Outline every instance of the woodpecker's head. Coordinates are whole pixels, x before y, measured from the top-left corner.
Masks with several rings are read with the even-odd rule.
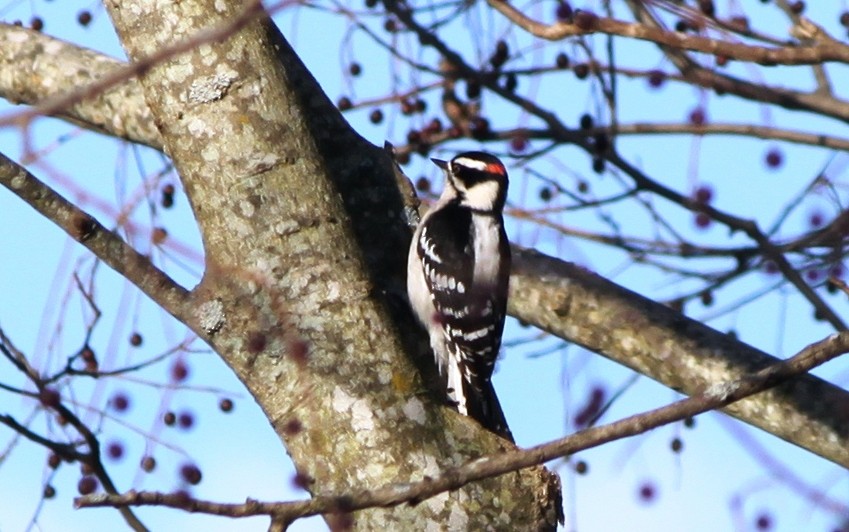
[[[508,179],[506,170],[502,162],[497,157],[484,152],[474,151],[461,153],[448,162],[436,159],[431,160],[446,173],[445,190],[458,198],[460,204],[477,211],[500,213],[504,206],[508,185]]]

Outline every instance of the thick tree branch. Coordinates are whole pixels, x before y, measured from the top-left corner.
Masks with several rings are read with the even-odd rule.
[[[82,87],[90,87],[118,73],[127,71],[126,63],[97,52],[74,45],[29,29],[0,23],[0,96],[11,102],[35,105],[77,91]],[[54,115],[87,128],[157,148],[161,148],[161,141],[137,80],[127,73],[116,83],[98,90],[89,90],[85,97],[53,110]]]
[[[735,380],[773,364],[776,359],[760,351],[617,285],[580,267],[534,252],[515,250],[516,259],[511,284],[510,314],[522,320],[618,362],[683,393],[695,395],[716,384]],[[845,467],[849,464],[849,392],[813,376],[805,375],[769,391],[736,403],[726,409],[729,414]]]
[[[314,494],[345,492],[357,487],[374,486],[500,450],[506,444],[474,423],[442,407],[427,394],[409,356],[422,333],[413,329],[409,310],[391,296],[403,282],[405,252],[410,234],[392,163],[382,150],[369,144],[353,132],[270,21],[264,19],[242,27],[235,37],[208,44],[151,67],[141,81],[167,150],[179,172],[202,235],[207,265],[203,280],[192,296],[198,308],[224,308],[208,339],[257,399]],[[541,468],[467,487],[434,504],[358,513],[358,526],[421,529],[460,518],[470,528],[554,528],[559,508],[555,478]],[[106,3],[129,57],[137,61],[209,27],[222,27],[241,11],[236,3],[187,0],[166,6],[138,3],[130,11],[119,0]]]

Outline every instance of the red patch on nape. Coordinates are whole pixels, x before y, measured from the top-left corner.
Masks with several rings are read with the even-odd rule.
[[[506,169],[502,164],[498,163],[489,163],[486,167],[487,172],[500,175],[506,175]]]

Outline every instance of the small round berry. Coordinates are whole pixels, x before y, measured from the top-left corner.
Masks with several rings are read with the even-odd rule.
[[[173,426],[176,422],[176,414],[173,412],[169,411],[164,414],[163,419],[164,424],[168,426]]]
[[[588,465],[586,461],[582,460],[578,460],[575,464],[574,466],[575,472],[581,475],[585,475],[588,471]]]
[[[701,229],[705,229],[709,227],[711,223],[711,218],[705,213],[700,212],[695,214],[694,222],[697,228]]]
[[[555,12],[556,19],[560,21],[567,22],[571,21],[573,15],[573,11],[571,6],[568,1],[562,1],[558,3]]]
[[[539,193],[539,197],[541,201],[546,202],[550,202],[553,196],[553,193],[550,187],[545,186],[540,189]]]
[[[143,338],[142,335],[137,332],[133,332],[135,333],[132,333],[129,339],[129,343],[134,347],[136,347],[141,346],[143,342]]]
[[[595,29],[598,23],[598,17],[593,12],[582,10],[578,10],[574,16],[574,22],[577,27],[584,31],[591,31]]]
[[[780,167],[783,163],[783,154],[781,150],[777,147],[773,147],[768,150],[765,157],[765,163],[768,168],[772,169],[776,169]]]
[[[700,126],[705,125],[706,117],[704,109],[700,107],[697,107],[690,112],[689,116],[689,120],[693,125]]]
[[[92,22],[92,17],[91,12],[87,11],[88,10],[84,10],[79,12],[77,16],[77,20],[80,25],[84,27],[88,26]]]
[[[92,493],[96,490],[98,486],[98,482],[95,477],[90,475],[86,475],[81,478],[78,483],[78,492],[82,495],[88,495]]]
[[[48,484],[44,487],[43,492],[43,497],[46,499],[50,499],[56,496],[56,491],[53,486]]]
[[[649,503],[654,502],[657,496],[656,487],[650,482],[644,482],[640,487],[638,492],[640,501],[644,503]]]
[[[415,111],[415,105],[413,101],[406,99],[401,101],[401,112],[404,116],[408,116],[412,115]]]
[[[219,409],[223,412],[228,413],[232,412],[233,408],[234,408],[234,404],[232,400],[228,398],[224,398],[219,401]]]
[[[426,131],[430,134],[437,134],[443,132],[443,126],[442,121],[438,117],[434,117],[428,124],[426,127]]]
[[[471,119],[471,134],[473,138],[480,139],[484,139],[490,136],[491,133],[489,121],[485,118],[479,116]]]
[[[153,228],[152,235],[152,240],[153,244],[157,245],[161,245],[167,238],[167,230],[161,227]]]
[[[717,66],[722,67],[726,66],[729,61],[728,57],[724,55],[718,55],[716,56],[715,57],[715,61]]]
[[[153,471],[156,467],[156,461],[153,456],[145,455],[140,462],[140,466],[143,471],[149,473]]]
[[[849,28],[849,11],[845,11],[840,14],[839,21],[841,25],[847,28]]]
[[[648,79],[648,83],[651,88],[660,88],[664,83],[666,79],[666,75],[663,71],[655,69],[650,71],[647,78]]]
[[[510,143],[510,147],[511,151],[518,154],[523,153],[527,150],[528,146],[528,139],[526,135],[522,134],[517,134],[511,138]]]
[[[384,29],[389,33],[395,33],[398,29],[398,24],[396,20],[391,18],[388,18],[384,23]]]
[[[415,186],[419,192],[426,193],[430,192],[431,184],[427,177],[421,175],[417,180]]]
[[[163,208],[170,209],[174,204],[174,199],[173,195],[170,195],[163,193],[161,197],[160,204]]]
[[[188,483],[192,485],[196,485],[200,483],[202,479],[202,474],[200,470],[196,465],[192,464],[183,464],[180,469],[180,475],[183,480]]]
[[[57,454],[53,453],[51,453],[48,457],[48,462],[47,460],[48,466],[52,469],[57,469],[61,463],[61,459]]]
[[[561,52],[556,56],[555,61],[557,68],[561,69],[565,69],[569,68],[570,64],[570,60],[567,54]]]
[[[84,362],[91,362],[96,360],[96,356],[94,352],[90,347],[86,344],[80,352],[80,356]]]
[[[810,227],[815,229],[821,227],[824,222],[824,216],[822,212],[818,211],[813,211],[809,216],[808,222]]]
[[[582,80],[588,77],[590,70],[590,66],[586,63],[579,63],[573,67],[573,72],[577,78]]]
[[[764,513],[760,515],[756,518],[755,524],[755,528],[761,531],[770,530],[773,525],[772,519],[769,515]]]
[[[190,372],[187,364],[183,360],[178,360],[171,366],[170,374],[172,381],[177,382],[181,382],[185,381],[188,377]]]
[[[707,307],[712,305],[714,302],[714,298],[712,290],[705,290],[700,294],[700,298],[703,305]]]
[[[789,7],[792,12],[797,15],[801,14],[805,9],[806,6],[804,1],[799,0],[790,4]]]
[[[763,265],[763,269],[766,274],[770,275],[774,275],[778,273],[779,269],[776,263],[772,261],[766,261]]]
[[[313,480],[310,476],[303,473],[296,473],[292,479],[292,483],[294,487],[306,490],[309,488],[313,481]]]
[[[675,27],[675,31],[683,33],[688,31],[688,30],[692,29],[692,27],[687,21],[683,19],[680,19],[676,22]]]
[[[715,8],[713,0],[699,0],[698,2],[699,8],[703,14],[709,17],[714,17],[715,13]]]
[[[676,437],[671,440],[670,445],[671,450],[675,453],[679,453],[682,451],[683,447],[683,443],[681,439],[677,437]]]
[[[361,75],[362,71],[362,67],[359,63],[355,62],[352,62],[349,66],[348,70],[351,75],[356,77],[357,76]]]
[[[39,392],[39,400],[41,404],[45,407],[54,408],[59,406],[61,401],[61,397],[58,391],[53,388],[47,387],[43,387]]]
[[[341,96],[337,102],[337,106],[340,111],[345,111],[351,109],[353,106],[352,101],[347,96]]]
[[[177,420],[179,427],[184,430],[188,430],[192,428],[194,424],[195,420],[194,416],[191,412],[186,411],[179,413]]]
[[[580,117],[580,128],[584,130],[590,129],[594,127],[594,122],[593,118],[590,114],[586,113]]]
[[[370,112],[369,119],[373,124],[379,124],[383,121],[384,117],[383,113],[381,109],[375,109]]]
[[[420,114],[424,113],[427,109],[427,102],[420,98],[414,101],[414,111]]]
[[[701,185],[695,189],[693,194],[693,198],[697,203],[704,204],[708,204],[712,201],[713,197],[713,189],[708,185]]]
[[[129,397],[126,393],[122,392],[118,392],[110,399],[109,404],[113,410],[119,413],[123,413],[127,411],[130,405],[130,401]]]
[[[422,137],[421,132],[414,129],[411,130],[406,134],[407,143],[414,144],[418,143],[422,141]]]
[[[125,449],[123,444],[121,442],[113,441],[107,445],[106,453],[109,458],[115,461],[117,461],[123,458]]]
[[[729,21],[729,25],[742,32],[747,32],[750,30],[749,19],[744,16],[739,15],[731,17]]]
[[[593,157],[592,167],[593,171],[597,174],[602,174],[605,170],[606,165],[604,159],[598,156]]]
[[[30,21],[30,25],[33,30],[38,32],[42,31],[44,27],[44,23],[42,18],[35,16],[33,17],[32,17]]]
[[[694,417],[690,416],[685,418],[684,417],[683,423],[686,428],[691,429],[695,427],[696,422]]]
[[[578,182],[577,187],[578,192],[582,194],[586,194],[589,190],[590,187],[588,182],[582,180]]]
[[[815,283],[819,281],[820,279],[820,274],[819,270],[815,269],[810,269],[805,272],[806,279],[811,283]]]
[[[365,6],[368,8],[373,8],[377,6],[378,0],[365,0]]]

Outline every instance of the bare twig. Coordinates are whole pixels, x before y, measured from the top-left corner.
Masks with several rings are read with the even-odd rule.
[[[512,451],[480,458],[458,467],[443,471],[438,477],[423,479],[417,482],[392,484],[378,489],[343,495],[318,496],[310,500],[278,503],[249,500],[242,504],[227,504],[193,499],[181,494],[131,491],[121,495],[99,494],[76,498],[75,505],[79,508],[113,506],[164,506],[188,511],[235,517],[268,515],[279,521],[288,522],[301,517],[337,512],[347,512],[374,507],[385,507],[408,503],[415,504],[435,495],[461,487],[469,483],[540,464],[615,440],[644,433],[660,426],[729,405],[733,402],[775,386],[849,351],[849,333],[842,332],[810,345],[788,360],[780,361],[738,380],[716,384],[694,396],[651,411],[635,415],[610,424],[587,429],[561,439],[527,449]]]
[[[805,46],[791,45],[780,47],[754,46],[675,31],[671,31],[638,23],[632,23],[604,17],[594,16],[594,23],[584,29],[574,23],[558,22],[551,24],[544,24],[530,18],[509,3],[499,0],[488,0],[489,5],[530,34],[548,40],[560,40],[568,37],[598,33],[603,33],[653,42],[663,46],[721,56],[731,59],[767,65],[803,65],[830,62],[849,63],[849,47],[830,37],[825,31],[803,18],[811,36],[810,44]]]
[[[168,312],[185,323],[192,323],[191,305],[187,302],[188,292],[155,266],[148,258],[134,249],[115,233],[107,229],[88,214],[76,207],[30,173],[0,153],[0,184],[22,199],[44,216],[58,225],[105,263],[137,286]]]

